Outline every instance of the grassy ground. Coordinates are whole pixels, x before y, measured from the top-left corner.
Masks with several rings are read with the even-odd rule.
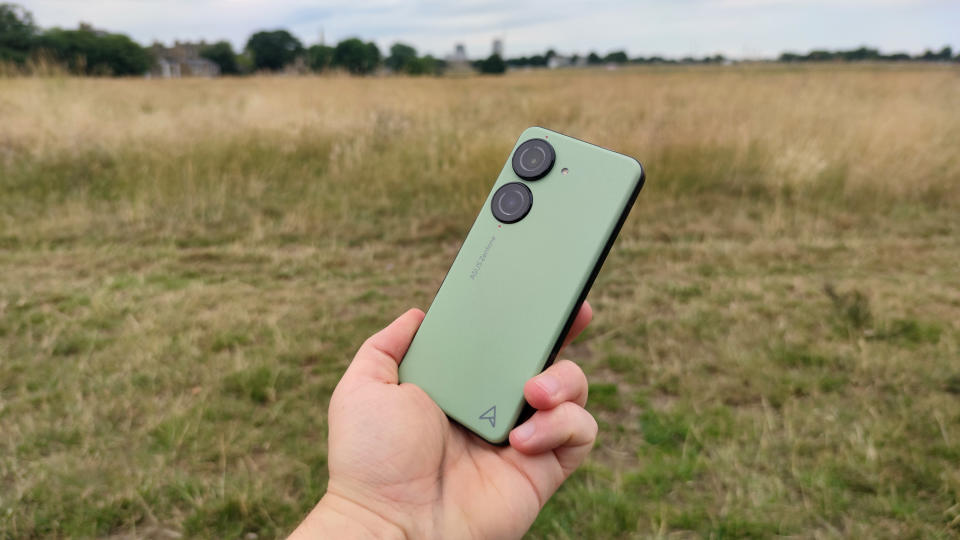
[[[360,341],[409,306],[426,307],[517,136],[526,125],[543,125],[636,156],[648,167],[648,184],[591,294],[596,322],[568,352],[591,377],[590,404],[602,427],[591,461],[548,503],[530,537],[960,537],[960,74],[955,67],[715,68],[521,74],[501,78],[429,79],[267,78],[201,81],[0,79],[0,538],[68,536],[273,538],[288,532],[325,490],[325,413],[329,394]]]

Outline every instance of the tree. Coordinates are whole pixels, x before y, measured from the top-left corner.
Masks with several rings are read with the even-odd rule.
[[[425,66],[424,74],[441,75],[446,71],[448,66],[446,60],[433,57],[434,56],[428,54],[418,59],[418,63]]]
[[[261,31],[254,34],[249,38],[245,48],[252,56],[254,69],[276,71],[280,70],[293,61],[303,52],[303,46],[301,42],[286,30],[276,30],[272,31]]]
[[[587,58],[587,64],[593,65],[602,64],[603,62],[602,58],[598,54],[594,52],[590,52]]]
[[[833,61],[836,57],[835,53],[829,51],[823,50],[814,50],[806,55],[805,59],[809,61]]]
[[[625,51],[614,51],[607,54],[604,58],[604,63],[613,63],[622,64],[628,62],[628,57]]]
[[[65,30],[54,28],[46,31],[38,39],[37,48],[47,51],[57,60],[64,63],[74,73],[90,75],[139,75],[145,73],[150,67],[152,60],[150,53],[127,36],[122,34],[113,34],[95,30],[88,25],[82,24],[79,30]]]
[[[411,75],[439,75],[445,67],[442,62],[429,55],[424,55],[426,56],[416,58],[409,62],[405,68],[405,72]]]
[[[484,60],[480,61],[479,66],[478,65],[480,72],[486,74],[503,74],[506,70],[506,64],[500,55],[496,54],[493,54]]]
[[[217,64],[221,74],[228,75],[238,74],[239,70],[235,54],[230,43],[226,41],[220,41],[213,44],[202,47],[199,55]]]
[[[239,53],[235,56],[235,60],[238,70],[239,74],[248,74],[253,72],[254,68],[253,61],[248,51],[246,51]]]
[[[390,54],[384,62],[386,66],[395,72],[399,72],[404,71],[409,72],[410,68],[410,64],[415,63],[418,57],[416,49],[409,45],[401,43],[394,43],[390,49]]]
[[[379,65],[381,57],[380,52],[375,43],[371,42],[365,43],[357,38],[348,38],[338,43],[333,52],[333,65],[345,69],[353,74],[365,75],[373,72]]]
[[[318,44],[312,46],[307,49],[307,64],[310,69],[315,72],[323,72],[331,67],[333,59],[334,47]]]
[[[899,53],[894,53],[884,57],[884,60],[893,61],[907,61],[911,60],[910,54],[905,53],[901,52]]]
[[[35,44],[35,40],[37,31],[32,14],[16,4],[2,3],[0,7],[0,61],[12,61],[16,63],[24,63]]]
[[[856,61],[875,60],[880,58],[879,52],[878,50],[865,47],[860,47],[860,48],[848,51],[840,51],[835,55],[846,61]]]

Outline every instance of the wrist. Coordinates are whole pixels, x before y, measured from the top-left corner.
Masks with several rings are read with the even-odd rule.
[[[307,518],[289,538],[294,539],[321,538],[366,538],[403,539],[407,536],[401,527],[361,504],[346,497],[328,491],[311,512]]]

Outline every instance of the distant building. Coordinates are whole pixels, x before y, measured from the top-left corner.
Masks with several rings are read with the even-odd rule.
[[[447,65],[447,72],[453,74],[466,74],[472,72],[473,69],[467,56],[465,45],[461,43],[455,44],[454,52],[446,57]]]
[[[206,46],[206,42],[194,43],[176,41],[172,47],[166,47],[158,42],[149,47],[155,58],[155,63],[149,74],[150,77],[169,78],[176,78],[192,76],[201,77],[214,77],[220,75],[220,68],[216,63],[200,56],[201,49]]]
[[[547,67],[550,69],[554,69],[573,66],[574,64],[574,60],[572,57],[560,55],[554,55],[550,56],[547,62]]]
[[[449,59],[450,61],[455,62],[464,62],[468,61],[466,53],[465,45],[461,43],[456,43],[453,55]]]
[[[492,54],[500,56],[502,58],[504,57],[503,44],[503,39],[494,39],[492,45]]]

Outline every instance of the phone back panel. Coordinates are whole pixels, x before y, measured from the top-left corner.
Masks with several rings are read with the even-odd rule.
[[[525,130],[515,146],[531,138],[544,138],[556,149],[556,162],[548,174],[537,181],[523,181],[514,172],[508,159],[441,286],[400,366],[400,382],[417,384],[452,418],[491,443],[504,442],[524,407],[523,385],[552,362],[570,325],[643,182],[643,167],[634,159],[536,126]],[[496,219],[490,209],[492,194],[503,184],[522,181],[532,192],[532,206],[524,220],[506,225]]]

